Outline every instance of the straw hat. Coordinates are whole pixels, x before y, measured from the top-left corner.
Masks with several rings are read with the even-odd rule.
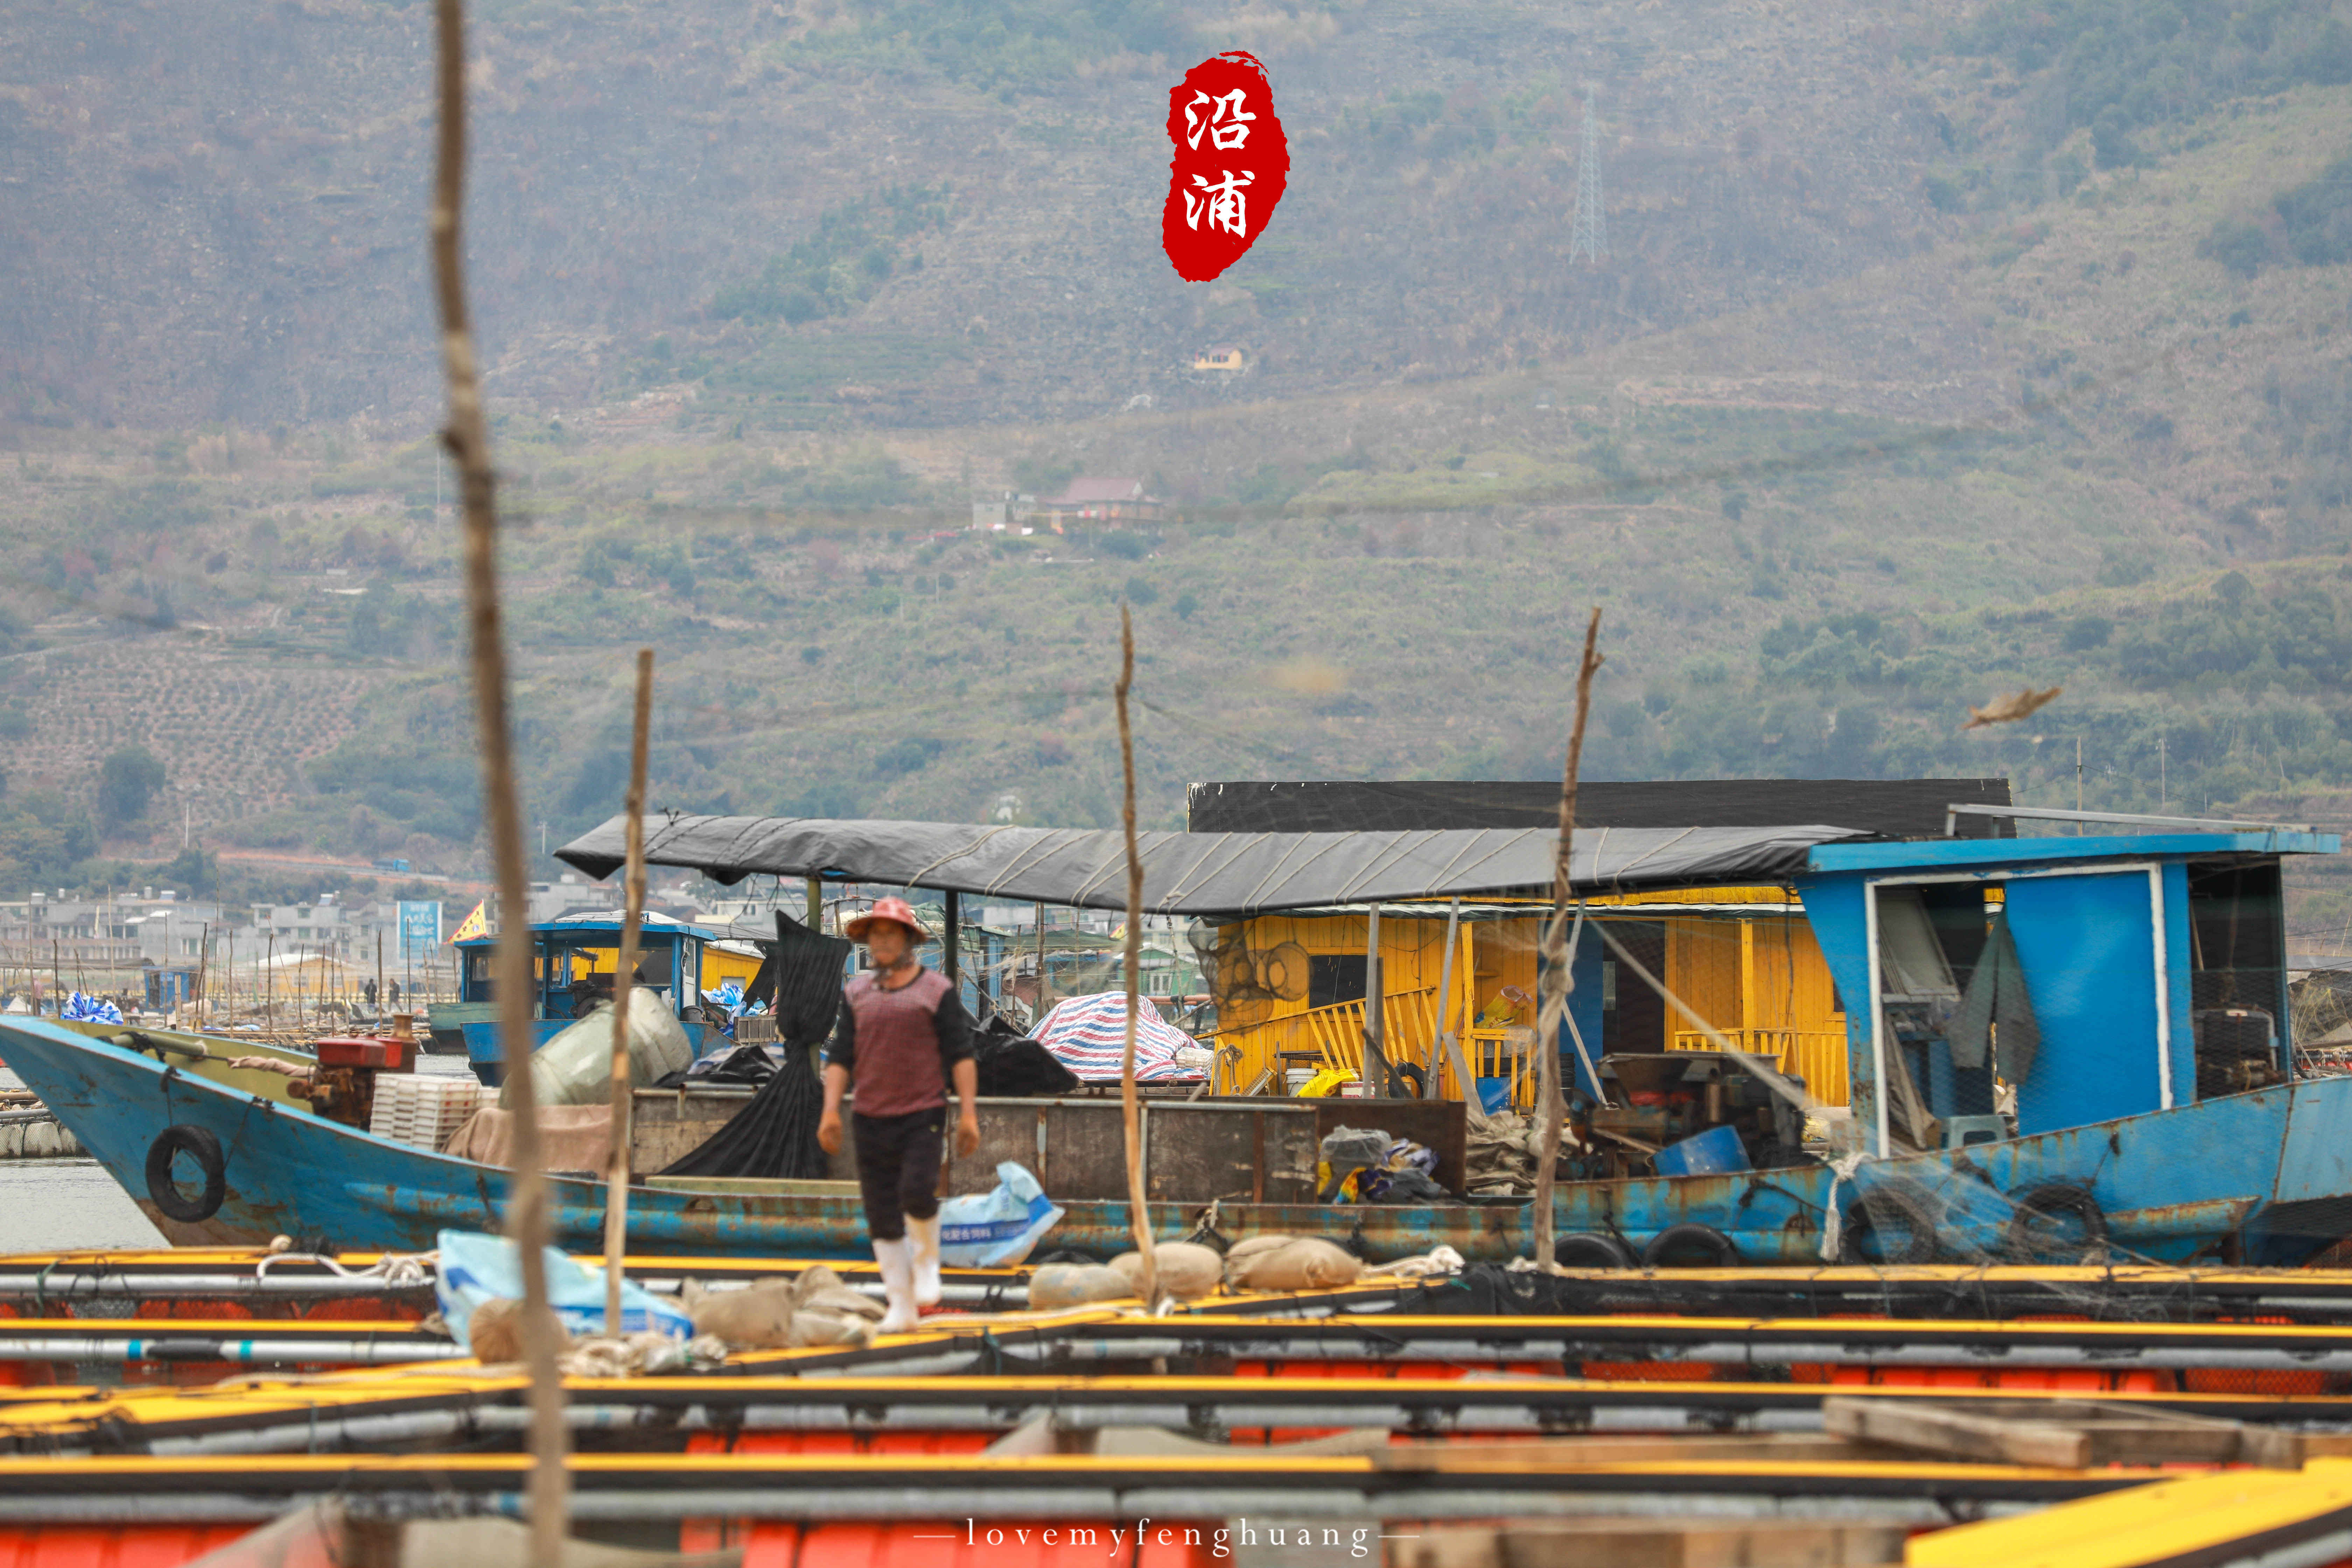
[[[871,910],[846,922],[842,930],[852,942],[865,942],[871,925],[881,921],[895,921],[906,927],[918,943],[931,941],[931,934],[920,922],[910,907],[903,899],[887,896],[877,901]]]

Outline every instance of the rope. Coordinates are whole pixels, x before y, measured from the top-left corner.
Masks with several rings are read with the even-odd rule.
[[[1839,1190],[1843,1184],[1853,1177],[1860,1165],[1870,1158],[1868,1152],[1857,1150],[1830,1163],[1832,1177],[1826,1200],[1822,1240],[1819,1254],[1823,1260],[1833,1264],[1837,1262],[1843,1241],[1843,1215],[1838,1204]]]

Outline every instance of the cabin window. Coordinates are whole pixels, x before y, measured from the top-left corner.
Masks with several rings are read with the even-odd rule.
[[[2198,1098],[2241,1092],[2279,1081],[2285,1068],[2285,1037],[2290,1032],[2283,1001],[2284,936],[2281,870],[2277,863],[2250,864],[2191,863],[2188,868],[2191,1017],[2195,1041]]]
[[[1318,1008],[1364,999],[1367,994],[1368,961],[1364,954],[1311,955],[1308,963],[1308,1007]]]

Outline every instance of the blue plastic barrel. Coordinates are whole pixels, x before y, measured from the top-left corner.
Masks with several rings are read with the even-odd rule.
[[[1720,1126],[1663,1148],[1653,1158],[1657,1174],[1670,1176],[1724,1173],[1747,1171],[1752,1168],[1736,1127]]]

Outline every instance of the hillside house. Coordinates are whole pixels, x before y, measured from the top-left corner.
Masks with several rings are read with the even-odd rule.
[[[1071,479],[1060,494],[1037,501],[1034,515],[1038,523],[1049,525],[1057,532],[1067,532],[1067,525],[1074,522],[1136,524],[1160,521],[1165,511],[1164,502],[1148,494],[1141,479],[1079,476]]]
[[[1216,345],[1198,351],[1193,358],[1192,367],[1194,373],[1227,376],[1237,376],[1246,373],[1248,364],[1245,353],[1241,348],[1232,345]]]

